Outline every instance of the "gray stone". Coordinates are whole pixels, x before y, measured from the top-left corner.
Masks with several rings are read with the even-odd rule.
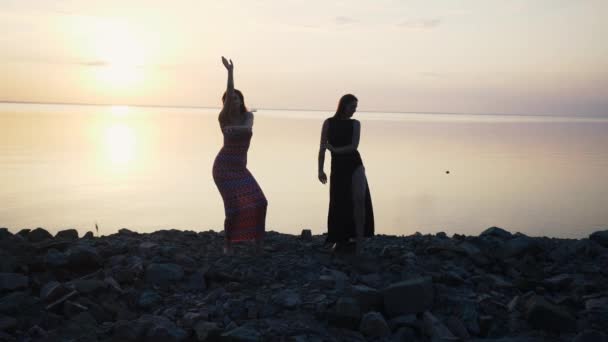
[[[49,249],[46,254],[44,258],[44,263],[47,267],[54,268],[60,268],[66,266],[68,263],[68,259],[67,255],[55,249]]]
[[[574,279],[571,275],[567,274],[561,274],[550,278],[546,279],[543,283],[546,288],[553,290],[564,290],[568,288],[572,283]]]
[[[16,235],[18,235],[22,237],[27,239],[27,237],[29,233],[31,230],[32,229],[25,228],[23,230],[22,228],[19,232],[18,231]]]
[[[293,309],[302,303],[301,299],[299,294],[293,290],[287,289],[280,292],[272,296],[272,301],[276,304],[288,309]]]
[[[20,289],[28,287],[29,282],[29,278],[21,274],[15,273],[0,273],[0,291],[7,291],[5,290],[11,291]]]
[[[93,239],[94,237],[94,235],[92,231],[87,231],[83,236],[82,238],[85,239]]]
[[[167,318],[163,316],[146,315],[141,316],[137,321],[137,324],[141,326],[141,328],[144,332],[144,341],[165,341],[169,342],[176,341],[181,341],[186,339],[188,335],[183,329],[179,328]]]
[[[536,239],[524,236],[520,236],[509,240],[503,243],[497,251],[497,256],[503,258],[510,258],[519,256],[526,253],[535,253],[541,251],[540,245]]]
[[[356,285],[352,287],[352,292],[353,296],[358,302],[362,312],[367,312],[373,310],[381,310],[383,303],[383,298],[381,293],[377,290],[373,288],[363,285]]]
[[[3,240],[13,236],[13,234],[7,229],[9,228],[0,228],[0,240]]]
[[[146,241],[139,244],[138,249],[141,254],[145,256],[149,256],[153,254],[158,248],[158,244],[148,241]]]
[[[574,332],[576,329],[576,320],[564,309],[548,302],[543,297],[535,296],[530,298],[526,304],[526,319],[530,325],[535,328],[548,331],[569,332]]]
[[[240,342],[254,342],[261,341],[261,337],[260,333],[253,329],[245,326],[241,326],[233,329],[221,335],[221,341]]]
[[[138,299],[137,303],[139,307],[145,309],[149,309],[153,308],[158,305],[162,301],[162,297],[156,292],[152,290],[144,290],[146,291],[142,292]]]
[[[52,281],[47,283],[41,288],[40,293],[40,299],[46,302],[46,303],[50,303],[55,301],[69,293],[71,290],[64,286],[60,283],[56,281]]]
[[[348,297],[342,297],[337,300],[335,308],[328,313],[328,319],[330,324],[337,326],[351,329],[355,329],[359,327],[361,316],[361,311],[359,306],[357,302],[354,298]]]
[[[608,336],[605,334],[598,331],[592,330],[587,330],[582,332],[581,332],[577,335],[576,335],[572,341],[573,342],[608,342]]]
[[[13,331],[17,326],[17,321],[16,319],[12,317],[0,316],[0,331]]]
[[[597,231],[591,234],[590,233],[589,239],[596,242],[602,246],[608,248],[608,230],[604,230],[602,231]]]
[[[107,284],[104,281],[96,279],[81,279],[70,282],[70,285],[72,285],[74,289],[81,293],[85,293],[86,294],[91,293],[107,288]]]
[[[221,332],[221,330],[216,323],[203,321],[201,321],[195,324],[194,329],[195,334],[198,341],[213,341],[218,339]]]
[[[301,239],[305,241],[309,241],[312,240],[312,233],[310,229],[303,229],[301,233]]]
[[[187,281],[185,283],[185,287],[187,290],[198,291],[204,291],[207,287],[205,277],[206,271],[207,270],[203,268],[198,270],[188,277]]]
[[[72,267],[76,269],[93,269],[97,268],[102,265],[102,260],[96,249],[94,247],[82,244],[78,244],[68,249],[67,253],[68,263],[69,267]]]
[[[382,338],[390,334],[390,329],[388,325],[381,314],[377,312],[369,312],[364,315],[361,321],[360,328],[361,333],[367,336],[375,338]]]
[[[66,229],[58,232],[55,236],[56,239],[61,239],[70,241],[79,239],[78,231],[75,229]]]
[[[35,242],[33,243],[41,242],[47,240],[49,240],[53,238],[51,234],[49,232],[42,228],[36,228],[28,233],[27,237],[30,242]]]
[[[452,334],[452,332],[444,325],[433,315],[430,312],[426,311],[423,316],[424,322],[424,326],[426,334],[430,337],[432,342],[454,341],[459,341],[460,339]]]
[[[490,227],[483,231],[479,236],[482,237],[486,237],[490,236],[495,237],[502,239],[509,239],[513,236],[512,235],[511,233],[501,228],[497,227]]]
[[[168,263],[161,264],[157,263],[152,263],[146,268],[145,277],[146,282],[153,285],[164,286],[169,286],[175,284],[175,282],[179,281],[183,278],[184,274],[183,268],[179,265]]]
[[[434,300],[434,293],[432,280],[428,277],[419,277],[393,284],[389,286],[382,291],[384,303],[384,307],[387,313],[390,317],[394,317],[405,314],[422,312],[431,308]]]

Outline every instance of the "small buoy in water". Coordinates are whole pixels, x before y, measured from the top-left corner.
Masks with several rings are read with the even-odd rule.
[[[450,174],[450,171],[448,170],[445,171],[446,174]]]

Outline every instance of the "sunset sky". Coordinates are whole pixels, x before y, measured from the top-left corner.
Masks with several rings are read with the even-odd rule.
[[[332,109],[340,95],[350,91],[360,98],[360,110],[420,112],[534,114],[608,116],[608,11],[608,0],[508,0],[416,1],[401,0],[351,1],[306,0],[208,1],[26,0],[0,0],[0,101],[171,105],[218,107],[225,84],[225,71],[219,58],[223,54],[235,62],[236,86],[243,91],[250,108]]]

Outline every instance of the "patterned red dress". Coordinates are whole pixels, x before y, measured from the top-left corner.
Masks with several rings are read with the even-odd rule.
[[[265,231],[265,221],[268,202],[258,183],[247,168],[247,154],[252,136],[252,130],[231,130],[227,128],[222,131],[225,143],[215,159],[213,167],[213,178],[223,199],[225,214],[224,228],[227,239],[233,242],[263,238]]]

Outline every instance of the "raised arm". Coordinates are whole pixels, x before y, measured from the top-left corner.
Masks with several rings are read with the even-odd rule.
[[[234,89],[234,83],[233,74],[234,66],[232,60],[228,60],[222,56],[222,62],[228,72],[227,86],[226,93],[226,97],[221,111],[219,117],[220,122],[226,122],[227,116],[230,115],[232,109]]]
[[[322,127],[320,143],[319,147],[318,164],[318,177],[322,184],[326,184],[327,180],[327,177],[324,171],[325,151],[327,147],[328,141],[328,135],[329,123],[326,119]]]

